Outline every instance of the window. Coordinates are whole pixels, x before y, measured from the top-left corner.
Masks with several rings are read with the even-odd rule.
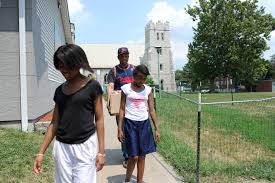
[[[164,88],[164,80],[162,78],[161,83],[161,90],[165,89]]]
[[[160,47],[157,48],[157,53],[160,55],[162,55],[162,48]]]
[[[104,76],[104,83],[107,84],[108,84],[108,74],[107,72]]]
[[[161,33],[162,40],[164,40],[164,33]]]
[[[160,71],[163,71],[163,64],[160,64]]]
[[[157,33],[157,40],[159,40],[159,33]]]

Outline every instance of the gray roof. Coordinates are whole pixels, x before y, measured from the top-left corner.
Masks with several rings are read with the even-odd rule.
[[[120,62],[117,58],[117,51],[119,47],[127,47],[129,51],[129,63],[135,65],[139,65],[142,58],[144,54],[144,49],[145,49],[143,44],[81,44],[80,46],[82,47],[86,54],[90,65],[93,68],[111,68],[118,64]]]

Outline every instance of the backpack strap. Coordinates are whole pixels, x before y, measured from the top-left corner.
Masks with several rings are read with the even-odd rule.
[[[116,65],[113,69],[114,73],[114,77],[116,78],[116,73],[117,75],[116,69]]]

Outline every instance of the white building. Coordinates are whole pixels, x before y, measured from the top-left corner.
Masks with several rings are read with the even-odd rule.
[[[147,65],[155,84],[158,84],[158,80],[160,83],[160,85],[163,90],[175,91],[176,89],[175,78],[170,41],[170,31],[168,22],[163,23],[161,22],[154,23],[150,21],[145,28],[145,44],[86,44],[80,45],[84,50],[87,55],[90,65],[94,69],[96,77],[100,84],[104,86],[107,82],[106,80],[109,70],[119,63],[119,61],[117,58],[117,51],[119,47],[127,47],[129,50],[129,63],[135,65],[143,64]],[[160,51],[158,55],[156,47],[159,47]],[[159,71],[158,68],[158,62],[159,64]]]
[[[64,81],[63,76],[53,67],[53,55],[57,47],[66,43],[73,43],[74,39],[73,28],[70,20],[67,0],[0,0],[0,83],[0,126],[10,125],[20,127],[25,131],[29,128],[33,128],[33,123],[39,117],[52,109],[54,104],[53,99],[54,92],[57,86]]]
[[[109,72],[109,70],[119,63],[119,61],[117,57],[117,54],[118,48],[123,47],[127,47],[129,51],[129,61],[128,63],[135,65],[139,65],[141,62],[143,57],[144,51],[144,45],[142,44],[83,44],[79,46],[81,46],[85,52],[89,61],[90,66],[92,67],[95,73],[96,78],[100,83],[103,87],[107,82],[107,76]],[[84,70],[84,74],[88,75],[86,74]]]
[[[145,26],[145,51],[143,60],[143,64],[147,65],[155,84],[160,85],[161,90],[171,91],[176,91],[175,74],[173,64],[172,54],[171,50],[170,31],[169,22],[164,22],[166,23],[160,22],[154,23],[151,21]]]

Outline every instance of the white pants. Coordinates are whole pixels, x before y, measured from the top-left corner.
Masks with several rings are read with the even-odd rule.
[[[53,154],[55,162],[55,178],[54,182],[57,183],[96,183],[96,158],[98,150],[98,145],[97,134],[95,133],[87,140],[83,143],[79,144],[66,144],[55,140],[53,150]]]

